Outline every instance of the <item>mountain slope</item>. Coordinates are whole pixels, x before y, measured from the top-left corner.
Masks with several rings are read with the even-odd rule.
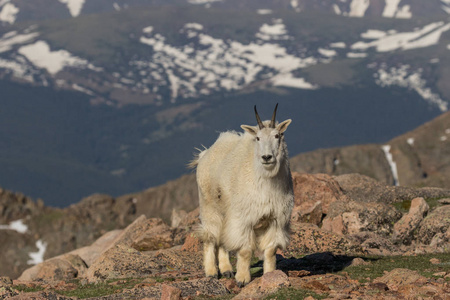
[[[414,130],[397,137],[382,145],[374,144],[317,150],[295,156],[291,160],[292,169],[299,172],[316,173],[324,173],[335,175],[350,173],[358,173],[366,175],[388,184],[394,184],[406,186],[428,186],[450,188],[450,113],[446,113]]]

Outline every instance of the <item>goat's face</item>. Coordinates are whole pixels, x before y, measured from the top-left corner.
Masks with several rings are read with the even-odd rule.
[[[255,158],[267,171],[276,170],[279,168],[281,159],[283,159],[285,154],[284,151],[285,150],[284,133],[291,122],[291,120],[289,119],[278,124],[275,122],[276,110],[276,106],[272,119],[273,120],[261,122],[255,107],[255,112],[258,123],[258,126],[240,125],[243,129],[254,136],[255,150]]]

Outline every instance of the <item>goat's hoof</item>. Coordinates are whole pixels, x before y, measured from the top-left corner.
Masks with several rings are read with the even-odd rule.
[[[233,278],[234,276],[233,272],[229,271],[227,271],[223,273],[222,276],[226,278]]]
[[[239,288],[241,288],[245,286],[247,284],[245,282],[237,281],[236,283]]]
[[[209,275],[206,277],[211,278],[218,279],[218,274],[212,274],[214,275]]]

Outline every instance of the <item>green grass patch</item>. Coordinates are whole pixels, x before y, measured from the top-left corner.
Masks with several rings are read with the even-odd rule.
[[[371,280],[384,275],[384,271],[391,271],[396,268],[403,268],[418,271],[423,276],[430,278],[435,273],[447,270],[450,268],[450,253],[446,253],[444,254],[432,254],[413,256],[400,256],[378,257],[367,257],[363,259],[371,263],[369,265],[351,266],[344,268],[343,271],[347,272],[351,278],[359,280],[361,282],[365,282],[369,279]],[[429,260],[433,258],[436,258],[440,260],[440,264],[432,264]]]
[[[77,287],[76,289],[66,291],[62,290],[55,290],[56,293],[70,297],[77,297],[81,299],[110,295],[123,290],[133,288],[134,286],[142,281],[142,279],[122,279],[120,280],[110,280],[100,283],[81,284],[79,281],[76,281]]]
[[[44,290],[44,288],[40,286],[34,286],[32,287],[20,284],[18,285],[13,285],[13,289],[17,290],[18,291],[26,293],[37,292]]]
[[[315,298],[316,299],[323,299],[327,297],[327,294],[318,294],[311,291],[305,289],[283,288],[278,291],[277,292],[272,294],[265,298],[266,299],[276,299],[280,300],[297,299],[303,299],[309,296],[311,296]]]

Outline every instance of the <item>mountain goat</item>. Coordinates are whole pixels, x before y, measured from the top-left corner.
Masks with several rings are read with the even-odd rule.
[[[278,124],[275,120],[278,103],[270,120],[262,122],[255,107],[254,108],[258,126],[240,125],[245,133],[223,132],[211,147],[199,153],[197,158],[191,162],[191,167],[197,167],[196,173],[198,186],[201,224],[199,230],[199,234],[204,243],[204,269],[207,276],[218,277],[216,258],[218,253],[218,267],[221,275],[230,278],[233,274],[229,258],[229,251],[237,251],[236,282],[241,287],[250,282],[250,263],[253,250],[258,249],[264,252],[264,274],[276,269],[276,252],[278,248],[285,248],[289,240],[289,222],[294,200],[293,187],[284,133],[291,122],[290,118]]]

